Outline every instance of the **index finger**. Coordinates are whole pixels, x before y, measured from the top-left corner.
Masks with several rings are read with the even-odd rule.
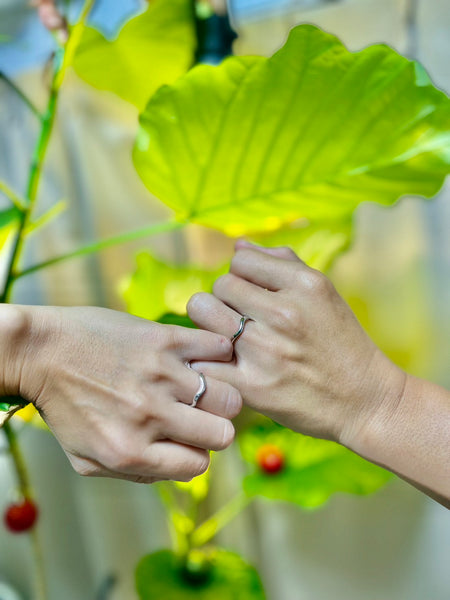
[[[293,282],[293,278],[298,270],[309,270],[309,268],[301,259],[296,260],[281,258],[254,248],[246,247],[240,247],[236,252],[231,263],[230,272],[239,277],[266,289],[273,291],[291,287]]]

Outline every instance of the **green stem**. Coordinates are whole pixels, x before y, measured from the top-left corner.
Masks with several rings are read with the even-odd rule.
[[[7,278],[2,296],[0,298],[0,302],[9,302],[14,281],[14,273],[18,271],[25,240],[25,235],[30,223],[38,194],[42,171],[56,115],[60,89],[64,79],[67,69],[70,65],[81,37],[85,21],[94,3],[94,0],[86,0],[83,7],[78,23],[74,26],[66,46],[57,51],[54,58],[54,70],[46,109],[41,119],[41,130],[36,143],[30,168],[26,192],[27,204],[26,210],[21,214],[17,236],[11,254]]]
[[[147,227],[117,235],[110,238],[89,244],[78,249],[61,255],[40,263],[31,266],[16,273],[12,273],[12,278],[14,281],[20,278],[53,265],[66,261],[70,259],[88,255],[116,245],[128,242],[144,237],[175,230],[184,226],[185,223],[174,220],[166,222],[148,226]]]
[[[24,458],[21,451],[15,431],[7,421],[2,428],[6,437],[10,454],[14,464],[17,481],[20,492],[23,498],[29,499],[33,499],[33,493],[29,477]],[[35,578],[36,600],[47,600],[46,581],[42,550],[37,530],[34,526],[30,533],[33,548],[35,571]]]
[[[189,543],[188,536],[176,525],[182,512],[176,502],[173,492],[173,484],[161,482],[156,486],[162,503],[166,510],[168,527],[172,543],[172,547],[175,554],[179,556],[186,556],[189,550]]]
[[[0,180],[0,190],[13,204],[20,212],[25,212],[27,205],[26,201],[18,196],[5,182]]]
[[[203,546],[211,540],[221,530],[251,503],[254,499],[247,496],[244,492],[240,492],[221,508],[211,517],[202,523],[191,535],[191,543],[193,547],[199,547]]]
[[[34,105],[31,101],[13,81],[2,72],[0,70],[0,79],[4,81],[15,93],[33,113],[40,121],[42,119],[42,115],[38,109]]]

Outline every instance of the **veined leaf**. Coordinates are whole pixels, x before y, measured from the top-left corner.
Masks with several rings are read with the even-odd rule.
[[[140,600],[213,600],[264,600],[265,596],[260,579],[255,569],[244,561],[238,554],[215,548],[202,551],[192,551],[191,571],[186,570],[180,563],[179,558],[169,550],[164,550],[145,556],[139,563],[136,570],[136,586]]]
[[[196,46],[192,8],[190,0],[152,0],[145,11],[125,24],[115,39],[110,41],[94,28],[86,27],[74,59],[73,65],[78,75],[87,82],[98,89],[111,91],[141,110],[152,95],[161,85],[173,82],[192,65]]]
[[[252,472],[244,480],[243,485],[247,495],[261,495],[271,499],[291,502],[306,508],[315,508],[326,502],[331,495],[337,492],[343,492],[361,495],[369,494],[377,490],[392,478],[392,474],[379,467],[368,462],[344,447],[329,441],[316,439],[299,434],[275,424],[267,420],[266,424],[252,426],[238,437],[243,458],[252,466]],[[284,467],[277,473],[268,474],[259,467],[257,460],[258,449],[265,444],[277,446],[284,456]]]
[[[183,318],[180,322],[173,315],[184,315],[186,311],[186,304],[193,294],[200,291],[211,291],[214,282],[217,277],[226,271],[226,266],[213,270],[206,270],[199,267],[170,265],[156,259],[146,252],[142,252],[137,257],[137,269],[128,282],[124,283],[122,291],[127,305],[128,312],[140,317],[155,320],[162,318],[163,322],[186,325]]]
[[[434,88],[423,69],[384,45],[375,45],[356,53],[349,52],[337,38],[311,25],[300,25],[292,30],[286,44],[270,58],[254,57],[231,57],[218,66],[198,66],[170,86],[161,88],[152,98],[140,117],[140,127],[134,150],[134,164],[147,188],[182,218],[219,229],[231,235],[274,230],[301,217],[317,220],[348,216],[360,202],[368,200],[389,205],[406,193],[429,197],[437,193],[450,169],[450,102],[446,95]]]

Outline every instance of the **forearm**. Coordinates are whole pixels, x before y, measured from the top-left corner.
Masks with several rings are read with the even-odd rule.
[[[394,472],[450,509],[450,392],[432,383],[408,375],[405,379],[401,397],[393,398],[391,405],[373,416],[368,423],[354,439],[343,440],[343,443],[362,456]]]
[[[22,307],[4,304],[0,304],[0,397],[19,395],[21,377],[24,353],[28,343],[31,326],[31,318],[27,311]]]

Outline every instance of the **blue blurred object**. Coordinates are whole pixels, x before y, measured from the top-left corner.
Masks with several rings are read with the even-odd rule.
[[[228,0],[229,10],[235,20],[239,21],[243,21],[261,19],[276,14],[281,14],[300,9],[317,8],[321,6],[335,2],[339,2],[341,0]]]
[[[10,77],[21,71],[38,67],[45,64],[55,49],[55,43],[52,36],[43,26],[38,19],[36,10],[30,8],[27,1],[17,3],[0,2],[0,70]],[[129,0],[125,2],[117,2],[109,0],[97,0],[89,21],[95,27],[101,31],[108,38],[114,37],[121,25],[134,15],[141,11],[145,4],[144,0]],[[75,20],[82,4],[82,0],[72,0],[69,5],[68,17],[70,21]]]

